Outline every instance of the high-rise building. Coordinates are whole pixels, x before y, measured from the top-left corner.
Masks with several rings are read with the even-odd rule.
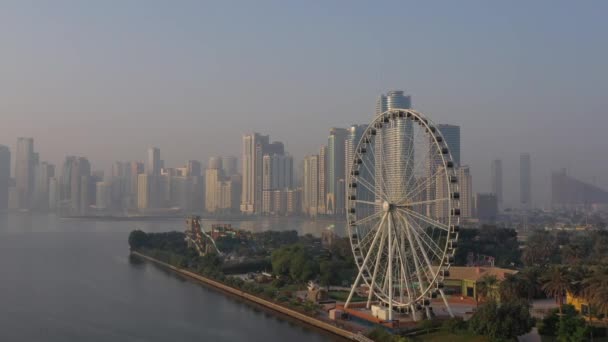
[[[28,209],[32,206],[32,201],[34,182],[34,169],[35,163],[34,146],[34,142],[32,138],[26,138],[20,137],[17,141],[16,159],[15,172],[16,186],[19,208],[24,209]]]
[[[280,155],[280,154],[267,154],[263,156],[263,190],[275,190],[289,188],[293,188],[293,159],[291,155],[287,154]]]
[[[6,146],[0,144],[0,212],[8,209],[9,205],[9,198],[10,176],[10,168],[11,158],[10,149]]]
[[[35,175],[34,198],[34,207],[39,210],[47,210],[49,207],[49,180],[55,176],[55,166],[47,162],[42,162],[35,167]]]
[[[96,198],[95,205],[97,209],[101,209],[102,210],[108,208],[110,205],[110,189],[111,189],[109,184],[105,182],[97,182],[96,185]]]
[[[526,210],[531,208],[531,161],[529,153],[522,153],[520,156],[520,202],[521,208]]]
[[[222,170],[223,162],[223,161],[222,157],[218,156],[213,156],[208,159],[207,168],[208,169],[213,169]]]
[[[327,167],[327,158],[328,150],[327,145],[323,145],[320,147],[319,154],[317,159],[317,163],[318,176],[317,174],[318,183],[317,196],[318,194],[317,203],[317,207],[316,214],[323,215],[327,214],[326,201],[328,188],[327,183],[328,178]]]
[[[269,143],[269,136],[264,136],[258,133],[252,133],[254,134],[244,135],[242,139],[242,171],[243,175],[242,184],[242,197],[240,211],[247,214],[255,214],[261,206],[262,188],[262,160],[265,148]]]
[[[217,168],[218,165],[210,165],[217,167],[215,168],[207,168],[205,174],[205,208],[207,212],[215,212],[220,206],[219,199],[221,191],[218,188],[222,180],[222,172],[221,168]]]
[[[149,147],[148,152],[146,166],[146,174],[153,176],[160,176],[161,172],[161,168],[160,149],[155,147]]]
[[[496,221],[498,213],[497,198],[495,194],[491,193],[477,193],[475,197],[475,209],[476,215],[478,219],[481,223],[492,223]]]
[[[447,145],[449,150],[452,157],[452,161],[454,162],[455,166],[461,165],[460,140],[460,126],[455,125],[443,124],[438,124],[437,127],[440,131]]]
[[[348,133],[345,142],[345,174],[344,178],[348,179],[353,157],[354,157],[355,148],[357,147],[360,140],[367,127],[366,125],[351,125],[348,129]]]
[[[141,210],[142,209],[148,209],[150,206],[149,200],[150,196],[150,180],[152,176],[143,173],[138,175],[137,180],[137,186],[138,190],[137,195],[137,208]]]
[[[388,110],[395,109],[407,109],[411,108],[411,103],[412,103],[410,95],[404,95],[404,92],[400,90],[393,90],[386,93],[386,95],[382,94],[379,97],[376,103],[376,116]]]
[[[138,197],[139,192],[138,179],[139,175],[144,173],[145,171],[144,163],[142,162],[133,161],[129,163],[128,182],[126,187],[128,194],[126,201],[127,205],[127,208],[138,208]]]
[[[262,212],[263,170],[263,155],[285,155],[283,142],[274,142],[270,143],[268,135],[261,135],[257,133],[247,135],[243,135],[242,164],[243,173],[242,178],[242,194],[240,210],[246,214],[259,214]]]
[[[237,166],[237,158],[233,156],[223,156],[222,159],[222,169],[225,176],[229,177],[234,175],[238,173]]]
[[[199,161],[195,160],[189,160],[187,163],[187,172],[185,176],[192,177],[197,177],[201,176],[202,168],[201,169],[201,164]]]
[[[492,161],[491,168],[491,190],[496,196],[497,201],[499,208],[502,204],[503,196],[503,188],[502,165],[502,161],[498,159]]]
[[[306,214],[313,217],[317,216],[318,211],[319,191],[319,155],[312,155],[304,158],[303,168],[304,166],[303,174],[304,178],[303,182],[302,199],[302,211]]]
[[[461,218],[465,219],[469,219],[473,217],[474,205],[473,201],[472,182],[472,178],[469,166],[461,166],[458,170],[458,183],[460,195],[459,206],[461,213]]]
[[[58,208],[58,204],[60,199],[59,195],[60,191],[59,181],[57,177],[53,177],[49,179],[49,204],[48,206],[50,210],[55,210]]]
[[[326,161],[327,169],[327,178],[326,213],[332,215],[339,215],[344,214],[345,208],[339,206],[339,203],[344,203],[345,192],[338,192],[338,182],[345,176],[345,144],[348,131],[343,128],[331,128],[328,140]]]
[[[70,198],[69,198],[71,213],[73,215],[86,215],[86,212],[91,201],[89,188],[91,179],[91,167],[88,159],[81,157],[74,157],[71,167],[70,180]]]

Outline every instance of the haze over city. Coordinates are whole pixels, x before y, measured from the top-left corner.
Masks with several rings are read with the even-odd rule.
[[[194,2],[128,1],[85,2],[71,1],[37,2],[12,1],[0,3],[0,79],[0,142],[14,149],[17,136],[34,137],[37,153],[59,166],[67,155],[88,156],[93,168],[108,170],[115,160],[145,160],[147,147],[159,146],[167,165],[180,165],[190,159],[205,160],[212,155],[241,155],[242,134],[258,131],[284,143],[297,162],[327,141],[328,128],[370,123],[377,96],[391,89],[402,89],[412,97],[413,106],[438,122],[461,125],[462,162],[471,166],[474,191],[490,191],[490,161],[503,159],[506,203],[517,204],[519,153],[528,152],[532,155],[532,199],[537,206],[548,205],[550,172],[566,167],[574,177],[608,188],[605,128],[608,124],[606,92],[608,49],[605,42],[607,3],[599,1],[579,2],[552,1],[493,3],[478,1],[434,3],[308,2],[283,7],[281,2]]]

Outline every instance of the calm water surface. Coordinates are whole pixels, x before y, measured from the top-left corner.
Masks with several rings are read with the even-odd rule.
[[[129,232],[135,228],[153,232],[183,229],[181,220],[153,222],[112,222],[60,219],[50,215],[0,214],[0,341],[235,341],[335,341],[331,335],[291,322],[241,301],[177,276],[153,265],[129,258],[127,240]],[[302,233],[317,234],[330,223],[298,220],[277,219],[256,221],[232,222],[236,226],[257,231],[267,229],[297,229]]]

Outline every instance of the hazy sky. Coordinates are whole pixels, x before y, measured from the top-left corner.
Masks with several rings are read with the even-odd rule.
[[[107,169],[113,160],[144,159],[147,146],[157,145],[168,165],[177,166],[187,159],[202,159],[215,154],[241,155],[241,134],[252,131],[270,134],[272,139],[284,141],[288,150],[298,158],[316,151],[326,140],[329,127],[370,122],[378,93],[401,88],[413,96],[413,106],[437,122],[462,125],[462,160],[471,166],[475,191],[488,191],[491,159],[503,158],[506,201],[518,198],[519,153],[532,153],[533,201],[541,205],[548,199],[550,171],[566,166],[574,176],[608,187],[608,35],[608,1],[296,1],[37,1],[1,1],[0,7],[0,143],[14,147],[17,136],[32,136],[42,159],[60,164],[66,154],[87,155],[95,168]]]

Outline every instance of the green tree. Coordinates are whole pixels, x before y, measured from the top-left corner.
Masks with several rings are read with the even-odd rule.
[[[499,305],[494,301],[487,302],[480,307],[469,321],[469,328],[473,333],[483,335],[488,337],[492,340],[513,339],[530,331],[534,324],[534,320],[530,317],[529,303],[519,300],[503,303]]]
[[[556,260],[555,257],[559,255],[559,249],[555,237],[549,232],[542,230],[540,231],[534,231],[528,238],[526,242],[522,258],[525,265],[528,266],[544,266]]]
[[[129,234],[128,241],[129,245],[132,250],[136,250],[146,246],[146,245],[148,241],[148,235],[144,232],[140,230],[134,230]]]
[[[585,321],[576,311],[571,305],[565,305],[569,309],[564,310],[565,314],[561,315],[558,323],[557,330],[557,340],[561,342],[573,342],[584,341],[589,333],[589,329]]]
[[[526,298],[530,301],[528,297],[530,291],[529,287],[531,286],[525,278],[519,274],[506,275],[504,280],[499,284],[499,295],[501,302],[506,302],[511,301],[522,298]]]
[[[571,291],[572,287],[572,283],[567,271],[564,267],[560,266],[554,266],[549,269],[542,279],[542,288],[548,296],[555,297],[558,301],[560,317],[562,313],[562,309],[564,298],[567,292]]]

